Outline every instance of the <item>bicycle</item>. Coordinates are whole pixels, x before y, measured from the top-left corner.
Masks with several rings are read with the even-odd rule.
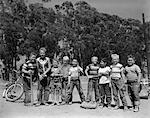
[[[18,77],[16,81],[11,83],[6,84],[5,87],[6,87],[3,92],[3,98],[6,98],[7,101],[14,102],[22,97],[23,93],[23,84],[19,81],[22,80],[22,77],[19,71],[15,70],[12,70]],[[14,75],[12,76],[15,78],[16,78]]]

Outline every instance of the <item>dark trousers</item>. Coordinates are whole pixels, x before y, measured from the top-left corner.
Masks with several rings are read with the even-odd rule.
[[[99,79],[97,78],[93,78],[95,79],[89,79],[88,83],[87,96],[87,100],[85,101],[90,102],[92,99],[92,93],[94,89],[95,97],[95,101],[98,102],[99,102]]]
[[[42,103],[47,102],[48,102],[49,98],[50,90],[49,85],[50,81],[49,78],[44,78],[44,79],[40,81],[39,79],[38,84],[38,95],[37,93],[38,102]]]
[[[75,80],[71,80],[70,83],[70,84],[67,94],[67,102],[69,102],[69,100],[72,101],[72,95],[74,87],[76,86],[78,92],[81,100],[81,102],[85,101],[85,98],[82,87],[81,88],[81,83],[79,79]]]
[[[139,91],[139,83],[137,82],[127,82],[128,88],[128,94],[133,105],[134,106],[139,106],[140,102]]]
[[[31,103],[31,89],[30,80],[24,77],[22,83],[23,81],[23,86],[25,98],[24,99],[24,103]]]
[[[108,105],[110,105],[112,100],[111,93],[111,88],[109,87],[109,83],[105,83],[107,84],[101,84],[99,85],[100,95],[101,102],[103,105],[105,101],[105,97],[106,97],[106,101]]]
[[[113,93],[113,97],[114,99],[115,105],[120,106],[119,100],[118,93],[120,94],[120,98],[122,102],[123,106],[127,106],[127,102],[125,96],[124,92],[125,94],[124,88],[125,86],[122,80],[123,79],[112,79],[111,81]]]

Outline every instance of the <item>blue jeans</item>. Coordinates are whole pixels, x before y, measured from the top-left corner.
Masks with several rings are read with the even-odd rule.
[[[99,92],[99,79],[97,78],[91,78],[93,79],[89,79],[88,84],[87,94],[87,98],[86,101],[89,102],[92,100],[92,93],[94,89],[95,97],[95,101],[98,102],[99,102],[99,95],[100,97]]]
[[[109,87],[109,83],[104,83],[106,84],[100,84],[99,86],[100,92],[100,96],[101,102],[103,105],[105,101],[105,97],[106,97],[106,101],[109,106],[111,103],[112,98],[111,95],[111,88]]]
[[[31,84],[29,79],[24,77],[22,83],[23,81],[23,87],[25,96],[24,101],[24,103],[31,103],[31,85],[29,84]]]
[[[112,79],[111,81],[113,93],[113,97],[114,99],[115,105],[120,106],[119,101],[118,92],[120,94],[120,98],[122,102],[123,106],[127,106],[127,102],[125,96],[124,92],[125,94],[124,86],[125,88],[125,84],[124,84],[122,79]]]
[[[139,106],[140,102],[139,91],[139,87],[140,85],[137,81],[133,82],[128,82],[130,81],[127,82],[128,88],[128,94],[133,105],[134,106]]]

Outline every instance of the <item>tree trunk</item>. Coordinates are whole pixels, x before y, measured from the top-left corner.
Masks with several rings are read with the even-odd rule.
[[[79,57],[81,66],[83,69],[83,63],[82,58],[81,49],[79,47],[78,52],[79,50]]]

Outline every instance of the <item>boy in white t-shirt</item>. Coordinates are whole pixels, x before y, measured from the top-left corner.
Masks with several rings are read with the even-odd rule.
[[[99,107],[102,108],[104,107],[105,98],[106,96],[107,107],[110,108],[111,108],[111,103],[112,97],[111,99],[111,94],[110,81],[111,83],[110,79],[109,74],[110,76],[110,71],[111,71],[109,66],[106,66],[107,62],[105,58],[103,58],[100,63],[100,67],[98,73],[101,75],[99,83],[100,95],[101,103],[100,101]]]
[[[79,80],[80,76],[80,73],[83,73],[83,69],[78,65],[78,61],[75,59],[73,59],[72,64],[72,65],[69,70],[69,76],[68,83],[69,89],[67,93],[67,103],[71,104],[73,103],[69,100],[72,99],[72,95],[74,87],[76,86],[77,89],[82,103],[83,102],[85,101],[85,97],[82,89],[80,79]]]

